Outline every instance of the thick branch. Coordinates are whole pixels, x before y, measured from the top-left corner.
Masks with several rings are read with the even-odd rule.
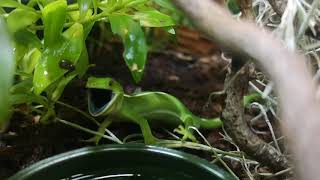
[[[276,171],[280,171],[289,168],[289,164],[287,159],[276,149],[272,146],[261,139],[255,134],[251,131],[244,117],[243,96],[247,93],[249,78],[249,67],[247,64],[246,67],[242,68],[239,73],[232,73],[228,75],[226,79],[226,83],[230,83],[230,77],[236,76],[226,90],[227,97],[225,101],[226,102],[226,106],[223,112],[222,116],[224,120],[224,124],[228,133],[240,148],[255,159],[270,167]]]
[[[315,91],[311,80],[311,76],[304,62],[304,58],[296,53],[289,52],[281,43],[281,41],[275,38],[269,33],[258,28],[253,23],[247,22],[241,22],[234,20],[228,12],[210,0],[203,0],[199,1],[191,0],[172,0],[185,12],[198,28],[218,43],[234,52],[244,55],[250,56],[263,66],[277,85],[277,91],[280,96],[280,101],[282,105],[282,118],[285,124],[282,126],[284,131],[288,137],[291,148],[295,155],[297,170],[303,179],[317,179],[320,172],[320,167],[316,160],[320,160],[320,144],[315,145],[316,137],[320,137],[320,123],[319,119],[320,115],[319,111],[320,107],[319,103],[315,101],[314,94]]]

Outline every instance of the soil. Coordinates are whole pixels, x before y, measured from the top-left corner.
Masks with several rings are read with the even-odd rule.
[[[213,44],[210,49],[210,43],[199,36],[182,37],[183,41],[175,46],[157,51],[149,54],[145,72],[141,83],[135,84],[132,79],[129,71],[122,58],[122,45],[116,41],[112,42],[103,42],[105,47],[98,47],[93,44],[88,44],[91,63],[96,65],[90,68],[88,74],[99,76],[110,76],[120,81],[128,93],[136,91],[138,89],[144,91],[161,91],[169,93],[177,97],[195,114],[204,117],[215,117],[221,114],[224,98],[217,98],[208,106],[208,97],[211,92],[223,90],[223,85],[228,63],[220,58],[220,53]],[[93,145],[82,141],[91,137],[90,135],[58,123],[53,123],[46,125],[37,124],[37,116],[33,115],[27,106],[23,105],[16,108],[7,131],[0,136],[0,179],[5,179],[20,170],[42,159],[67,151],[85,146]],[[63,96],[60,100],[85,111],[87,108],[85,82],[86,77],[82,79],[76,79],[68,85]],[[57,113],[59,117],[92,129],[96,128],[93,124],[74,111],[56,105]],[[110,127],[117,136],[122,137],[132,132],[139,132],[139,128],[131,124],[123,124]],[[214,147],[229,148],[227,144],[219,143],[219,134],[217,129],[210,132],[206,132],[206,135],[212,143],[216,143]],[[193,41],[193,46],[197,46],[197,41],[203,46],[207,46],[206,51],[200,51],[193,52],[191,47],[184,46],[182,42],[190,42],[190,39],[185,38],[198,38]],[[159,131],[160,127],[153,127],[158,136],[165,136]]]

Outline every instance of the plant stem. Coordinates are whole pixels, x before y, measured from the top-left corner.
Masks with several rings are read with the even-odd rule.
[[[95,15],[93,15],[89,18],[82,20],[74,22],[68,22],[64,24],[64,28],[70,27],[71,26],[75,23],[77,22],[83,24],[87,23],[92,22],[98,21],[109,16],[109,13],[103,12],[102,13]],[[33,26],[28,27],[32,30],[42,30],[44,29],[44,25],[36,25],[34,26]]]
[[[115,142],[119,144],[123,144],[123,142],[122,142],[118,139],[117,138],[113,138],[109,136],[103,134],[89,129],[81,126],[77,124],[61,119],[57,117],[54,119],[59,122],[72,127],[83,131],[94,135],[100,136],[109,140]]]
[[[73,106],[60,101],[56,101],[57,104],[64,106],[81,114],[85,117],[89,119],[97,125],[100,126],[100,123],[88,114],[85,112],[75,107],[73,107]]]
[[[187,142],[172,140],[162,140],[158,142],[157,145],[163,146],[169,148],[182,148],[182,147],[199,150],[207,151],[212,152],[213,150],[218,153],[221,154],[230,156],[235,157],[242,157],[242,154],[238,153],[229,152],[225,151],[212,147],[207,146],[205,145],[192,142]]]

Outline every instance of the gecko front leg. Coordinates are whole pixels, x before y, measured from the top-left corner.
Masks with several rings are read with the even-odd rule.
[[[146,144],[156,144],[157,141],[160,141],[155,137],[154,137],[151,131],[151,129],[147,120],[143,117],[139,115],[135,114],[130,114],[130,116],[128,118],[139,125],[142,132],[143,137]]]
[[[105,129],[111,125],[112,121],[112,119],[108,118],[104,120],[100,125],[97,131],[97,132],[101,134],[105,134]],[[96,135],[95,136],[87,140],[83,140],[86,142],[93,142],[97,145],[98,145],[102,137],[103,136]]]

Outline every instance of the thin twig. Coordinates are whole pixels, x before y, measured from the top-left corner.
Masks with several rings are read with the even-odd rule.
[[[96,125],[100,126],[100,123],[94,118],[85,112],[73,106],[60,101],[56,101],[57,104],[64,106],[74,111],[79,113],[96,124]]]
[[[61,119],[57,117],[54,119],[59,122],[72,127],[83,131],[91,134],[101,136],[103,138],[105,138],[111,141],[115,142],[119,144],[123,144],[123,142],[121,142],[118,138],[114,138],[103,134],[89,129],[81,126],[77,124]]]

